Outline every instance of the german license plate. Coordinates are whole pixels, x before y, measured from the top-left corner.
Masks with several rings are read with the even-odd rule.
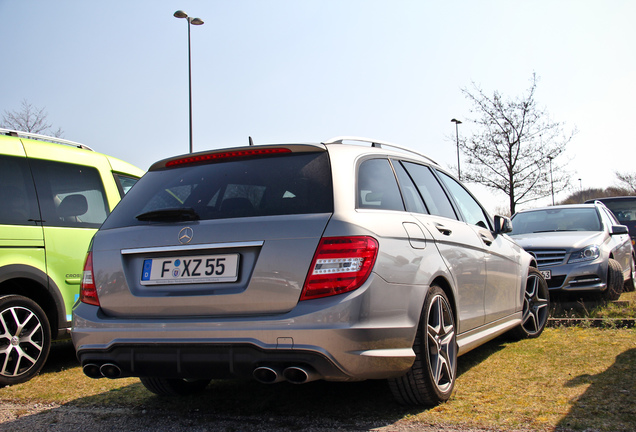
[[[544,279],[549,280],[551,279],[551,271],[549,270],[542,270],[541,272],[544,278]]]
[[[178,284],[205,283],[235,282],[238,278],[239,254],[218,254],[216,255],[194,256],[164,258],[144,259],[140,284],[145,285]]]

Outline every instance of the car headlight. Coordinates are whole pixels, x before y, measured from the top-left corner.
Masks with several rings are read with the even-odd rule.
[[[585,248],[575,252],[573,252],[568,262],[570,263],[574,263],[587,261],[591,261],[597,259],[600,255],[600,248],[596,245],[590,245]]]

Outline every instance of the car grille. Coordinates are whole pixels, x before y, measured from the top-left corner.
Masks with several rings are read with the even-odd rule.
[[[566,254],[566,250],[540,249],[527,249],[528,252],[535,256],[539,268],[547,266],[555,265],[560,264],[564,261]]]

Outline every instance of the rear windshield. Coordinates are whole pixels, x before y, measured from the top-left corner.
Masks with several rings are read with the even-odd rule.
[[[333,212],[333,200],[330,167],[327,152],[314,153],[298,153],[287,155],[225,161],[200,165],[193,165],[147,172],[126,195],[104,224],[103,229],[168,221],[197,220]]]

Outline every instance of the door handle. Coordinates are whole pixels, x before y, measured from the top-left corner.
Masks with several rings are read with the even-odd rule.
[[[436,223],[435,226],[438,231],[444,235],[448,236],[452,234],[452,230],[451,230],[443,225],[438,223]]]

